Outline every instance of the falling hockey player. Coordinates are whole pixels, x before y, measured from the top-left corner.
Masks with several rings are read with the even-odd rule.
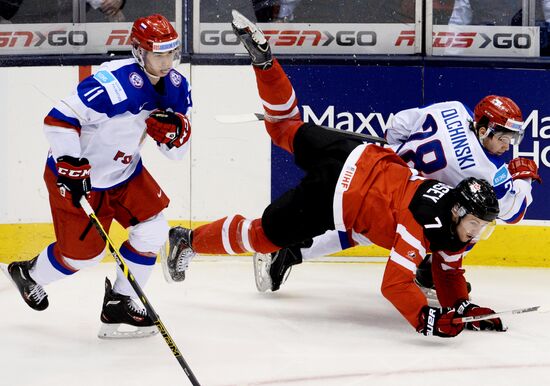
[[[131,35],[133,58],[104,63],[94,75],[85,79],[78,85],[75,93],[64,99],[51,110],[44,120],[44,131],[51,147],[44,175],[48,191],[55,232],[56,240],[30,261],[12,262],[6,270],[27,304],[35,310],[45,310],[49,303],[44,286],[99,263],[105,255],[105,244],[78,203],[81,197],[87,196],[105,230],[115,220],[128,230],[128,237],[119,250],[139,285],[143,288],[152,272],[159,249],[166,242],[169,226],[162,213],[169,203],[169,199],[143,165],[140,152],[147,134],[155,140],[160,151],[170,159],[181,159],[187,150],[191,129],[187,114],[191,105],[190,89],[187,80],[172,67],[180,55],[180,41],[177,33],[168,20],[159,14],[136,19],[133,25]],[[124,275],[117,266],[117,277],[113,284],[106,278],[104,300],[100,318],[102,323],[99,338],[111,338],[148,336],[158,332]],[[132,330],[128,328],[120,328],[121,324],[136,327]]]
[[[506,164],[504,155],[512,145],[519,145],[524,133],[521,109],[510,99],[502,96],[490,95],[485,97],[476,105],[473,114],[460,102],[454,101],[433,104],[423,108],[414,108],[401,111],[394,115],[388,124],[386,138],[390,146],[406,162],[427,178],[433,178],[455,187],[464,177],[480,178],[491,182],[498,197],[500,210],[499,219],[512,224],[521,220],[532,201],[531,191],[533,181],[541,182],[536,163],[530,159],[518,157]],[[280,250],[268,255],[258,253],[253,257],[257,262],[256,267],[264,267],[255,271],[257,286],[260,291],[278,290],[289,272],[289,268],[305,260],[338,252],[345,248],[336,231],[329,231],[324,234],[304,243]],[[416,271],[417,281],[423,288],[433,288],[431,259],[429,255]]]
[[[499,213],[498,200],[490,184],[483,180],[470,178],[461,181],[455,189],[443,183],[418,176],[394,151],[353,139],[343,133],[326,130],[314,124],[304,123],[301,119],[293,88],[277,60],[272,57],[269,45],[261,31],[239,13],[234,11],[233,29],[251,56],[260,96],[266,111],[266,128],[274,143],[293,154],[296,164],[307,172],[301,182],[266,208],[261,219],[250,220],[238,215],[223,218],[193,230],[177,227],[170,230],[169,247],[163,260],[175,281],[181,281],[194,253],[231,254],[250,252],[270,253],[322,234],[328,230],[336,230],[344,242],[368,240],[391,251],[382,283],[382,293],[420,334],[445,337],[457,336],[465,326],[452,321],[454,317],[486,314],[492,310],[470,303],[461,265],[463,256],[472,248],[476,238]],[[414,283],[414,271],[428,252],[432,252],[437,268],[434,276],[443,308],[430,307],[422,291]],[[499,317],[486,321],[499,331],[505,330]],[[479,328],[479,321],[473,325]]]

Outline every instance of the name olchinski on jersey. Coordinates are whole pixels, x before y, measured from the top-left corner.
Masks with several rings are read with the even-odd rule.
[[[412,167],[420,171],[423,176],[444,182],[455,187],[465,176],[488,180],[493,186],[501,207],[499,218],[510,223],[515,223],[521,219],[532,200],[530,183],[520,179],[513,180],[502,156],[493,155],[485,149],[469,126],[473,119],[473,113],[460,102],[453,101],[434,104],[423,108],[404,110],[396,114],[389,123],[386,137],[391,147]]]

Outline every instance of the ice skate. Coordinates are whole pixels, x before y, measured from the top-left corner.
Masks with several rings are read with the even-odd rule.
[[[273,62],[270,46],[262,31],[253,23],[236,10],[232,10],[232,14],[233,18],[232,25],[233,30],[248,52],[252,60],[252,64],[257,67],[264,70],[269,69]]]
[[[299,249],[286,248],[270,254],[255,253],[253,257],[255,280],[258,291],[265,292],[268,290],[277,291],[289,275],[291,266],[302,263],[302,258]]]
[[[12,281],[19,291],[25,302],[32,308],[39,311],[45,310],[49,304],[48,297],[42,286],[36,283],[30,276],[29,272],[36,262],[36,257],[29,261],[13,262],[8,265],[4,264],[0,264],[0,267],[4,272],[8,278]]]
[[[136,303],[131,297],[115,293],[112,289],[112,285],[107,277],[105,283],[105,295],[100,319],[102,324],[97,337],[104,339],[139,338],[152,336],[158,333],[158,330],[144,308]]]
[[[193,257],[196,255],[191,246],[192,244],[192,230],[187,228],[179,227],[170,228],[168,242],[168,248],[161,248],[160,254],[163,271],[166,281],[171,282],[182,282],[185,278],[185,273]]]

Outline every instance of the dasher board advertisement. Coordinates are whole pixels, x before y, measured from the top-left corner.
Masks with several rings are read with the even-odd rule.
[[[340,23],[336,24],[324,23],[294,23],[290,24],[274,23],[258,23],[269,41],[274,53],[285,54],[394,54],[411,55],[415,53],[415,24],[364,24]],[[245,53],[244,49],[237,39],[228,23],[200,23],[200,31],[195,32],[194,48],[197,53]]]
[[[434,56],[466,56],[489,57],[540,57],[540,27],[498,26],[469,26],[447,25],[434,25],[432,47]]]

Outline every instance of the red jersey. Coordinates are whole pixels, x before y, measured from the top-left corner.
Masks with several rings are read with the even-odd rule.
[[[427,303],[426,297],[414,282],[416,268],[427,253],[433,252],[434,280],[441,305],[451,307],[460,299],[467,299],[468,295],[461,265],[463,256],[472,246],[455,239],[451,231],[451,218],[452,188],[435,180],[426,180],[416,175],[399,156],[391,150],[367,143],[357,147],[349,156],[342,170],[336,187],[334,199],[334,215],[336,230],[349,234],[360,234],[379,246],[391,250],[382,285],[382,293],[414,327],[418,328],[420,311]]]

